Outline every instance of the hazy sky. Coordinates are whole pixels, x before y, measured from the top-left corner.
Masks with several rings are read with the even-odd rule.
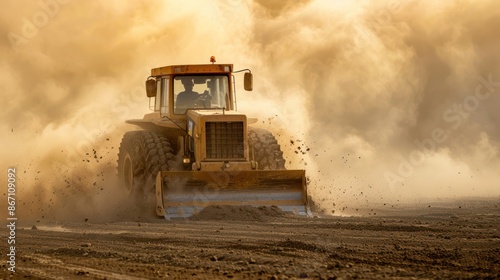
[[[138,118],[148,112],[148,101],[142,86],[151,68],[170,64],[207,63],[212,54],[222,63],[234,63],[236,68],[251,68],[254,75],[254,93],[238,92],[239,109],[265,120],[270,129],[278,133],[291,167],[306,168],[311,180],[310,189],[313,196],[327,205],[376,202],[399,199],[500,195],[500,40],[497,29],[500,24],[500,4],[496,1],[319,1],[241,1],[231,0],[209,1],[144,1],[129,3],[121,1],[19,1],[7,0],[0,12],[0,103],[5,107],[0,113],[0,128],[4,136],[1,150],[2,166],[18,166],[27,185],[41,184],[47,187],[66,185],[54,163],[66,167],[66,178],[71,177],[71,168],[82,169],[82,158],[105,141],[110,147],[119,144],[125,118]],[[116,163],[114,150],[98,163],[84,168],[91,174]],[[311,149],[305,154],[294,154],[300,144]],[[82,189],[96,181],[92,178],[80,184]]]

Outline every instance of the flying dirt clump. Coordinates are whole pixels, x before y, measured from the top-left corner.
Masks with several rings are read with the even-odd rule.
[[[195,214],[191,217],[191,220],[198,221],[237,221],[261,221],[259,222],[269,221],[280,218],[290,217],[295,216],[291,213],[285,212],[275,206],[266,207],[266,206],[255,207],[247,205],[241,206],[217,205],[213,205],[203,208],[199,213]]]

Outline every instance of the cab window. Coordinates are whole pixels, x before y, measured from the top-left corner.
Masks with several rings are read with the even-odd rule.
[[[155,99],[155,102],[154,111],[159,111],[160,109],[161,91],[161,79],[157,80],[157,91]]]
[[[169,111],[169,79],[168,77],[166,78],[162,78],[161,81],[161,106],[160,104],[161,110],[161,114],[167,114]]]
[[[174,100],[174,110],[175,114],[184,114],[188,108],[204,108],[208,109],[213,108],[227,108],[227,103],[229,99],[229,91],[228,76],[224,75],[179,75],[174,77],[173,86]]]

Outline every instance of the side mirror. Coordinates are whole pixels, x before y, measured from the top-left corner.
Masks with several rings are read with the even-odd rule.
[[[247,91],[252,91],[253,89],[253,74],[248,72],[244,74],[244,89]]]
[[[155,97],[157,93],[157,83],[155,79],[149,79],[145,81],[147,97]]]

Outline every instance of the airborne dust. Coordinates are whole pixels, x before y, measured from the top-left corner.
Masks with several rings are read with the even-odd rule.
[[[289,168],[306,168],[310,181],[309,188],[314,201],[329,212],[348,213],[350,209],[411,202],[425,202],[443,198],[500,197],[500,41],[496,29],[500,24],[500,5],[495,1],[445,1],[438,3],[414,1],[358,1],[354,4],[347,1],[147,1],[126,4],[120,1],[69,1],[43,0],[39,2],[6,1],[0,13],[0,80],[1,90],[2,170],[15,165],[18,175],[18,209],[25,220],[61,220],[74,219],[113,220],[124,216],[121,197],[114,180],[118,147],[122,133],[135,127],[124,125],[125,119],[138,118],[149,112],[143,84],[151,68],[169,64],[206,63],[212,54],[221,63],[233,63],[237,69],[250,68],[254,74],[254,92],[238,91],[238,110],[260,118],[260,124],[279,135]],[[235,76],[241,87],[242,77]]]

